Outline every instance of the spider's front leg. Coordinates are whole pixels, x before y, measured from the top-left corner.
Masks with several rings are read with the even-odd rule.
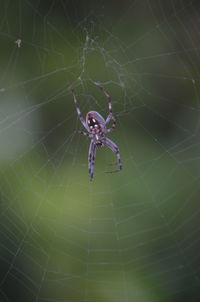
[[[78,104],[75,94],[74,90],[72,88],[72,92],[73,96],[76,109],[77,113],[82,124],[85,128],[87,131],[87,126],[85,121],[84,118],[83,118],[79,107]]]
[[[91,166],[91,171],[90,180],[94,179],[93,178],[93,173],[95,160],[96,154],[96,145],[94,144],[92,157]]]
[[[122,166],[120,156],[120,151],[117,145],[111,140],[107,138],[105,139],[105,143],[117,156],[119,169],[120,171],[122,170]]]
[[[92,141],[91,141],[89,150],[88,159],[88,167],[90,179],[91,182],[93,178],[94,162],[95,162],[96,148],[95,143]]]
[[[93,150],[93,145],[94,145],[93,141],[91,141],[89,149],[88,158],[88,165],[89,177],[91,174],[91,162]]]

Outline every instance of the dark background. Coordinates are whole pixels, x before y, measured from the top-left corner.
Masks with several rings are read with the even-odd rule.
[[[199,113],[200,107],[199,75],[200,57],[200,12],[199,1],[159,1],[153,0],[129,1],[55,1],[2,0],[0,12],[0,301],[34,301],[41,302],[48,301],[151,302],[162,301],[171,302],[200,301],[199,225],[200,133]],[[89,140],[77,134],[77,130],[82,129],[74,107],[71,89],[75,89],[83,117],[90,110],[96,110],[105,117],[108,113],[107,101],[95,83],[101,83],[112,98],[113,111],[117,121],[117,128],[110,137],[120,148],[123,169],[122,173],[105,173],[116,168],[116,156],[106,148],[97,151],[93,182],[89,181],[87,163]]]

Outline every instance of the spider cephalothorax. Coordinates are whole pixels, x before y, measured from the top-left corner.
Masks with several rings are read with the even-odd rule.
[[[88,165],[90,180],[92,180],[93,176],[93,172],[96,150],[97,147],[102,147],[106,145],[116,154],[118,159],[119,171],[123,170],[122,169],[122,166],[120,158],[120,153],[119,149],[116,144],[106,137],[106,134],[110,133],[115,128],[116,124],[116,122],[112,112],[111,98],[110,97],[102,87],[101,87],[104,93],[108,100],[109,108],[109,114],[105,120],[99,113],[95,111],[91,111],[87,113],[86,118],[86,122],[83,118],[80,111],[76,98],[74,91],[72,91],[74,98],[74,102],[76,107],[77,113],[81,121],[81,122],[87,131],[88,132],[78,131],[82,134],[91,138],[91,141],[89,150],[88,161]],[[111,128],[107,129],[107,125],[109,124],[111,120],[113,120],[113,124]]]

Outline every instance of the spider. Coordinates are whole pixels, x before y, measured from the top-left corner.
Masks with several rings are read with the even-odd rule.
[[[96,111],[89,111],[86,116],[86,120],[82,117],[75,94],[73,89],[72,92],[77,113],[80,120],[82,124],[88,132],[79,131],[80,134],[87,136],[91,139],[89,150],[88,159],[88,166],[90,181],[92,181],[93,177],[93,173],[96,153],[96,149],[104,147],[106,145],[116,154],[118,161],[119,170],[116,171],[122,171],[122,166],[120,158],[120,151],[117,145],[111,140],[106,137],[106,135],[114,130],[116,126],[116,121],[112,113],[112,109],[111,98],[103,88],[104,87],[100,87],[106,97],[108,101],[109,113],[106,120]],[[111,120],[113,121],[112,127],[108,129],[106,128]]]

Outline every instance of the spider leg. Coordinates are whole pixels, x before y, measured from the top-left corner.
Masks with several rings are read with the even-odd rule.
[[[92,181],[93,177],[93,173],[95,160],[96,152],[96,146],[93,142],[93,149],[91,161],[91,170],[90,177],[90,181]]]
[[[92,140],[91,139],[90,147],[89,148],[88,161],[88,165],[89,175],[91,179],[91,162],[93,154],[93,150],[94,144]]]
[[[80,113],[80,108],[79,108],[77,100],[75,94],[74,90],[72,90],[72,94],[73,94],[74,101],[76,108],[77,113],[81,122],[86,129],[87,131],[87,126],[85,121],[83,117],[82,116],[81,111]]]
[[[89,133],[79,130],[78,129],[78,133],[82,135],[87,136],[89,137]]]
[[[120,151],[117,145],[111,140],[107,138],[105,139],[105,143],[117,156],[119,168],[120,172],[122,170],[122,166],[120,156]]]
[[[112,118],[113,117],[112,112],[112,107],[111,98],[107,92],[106,92],[102,86],[100,86],[101,89],[108,100],[109,112],[109,114],[106,120],[105,125],[105,126],[108,125]]]
[[[116,127],[116,120],[114,116],[112,118],[113,122],[112,127],[108,129],[107,128],[107,133],[111,133]]]

